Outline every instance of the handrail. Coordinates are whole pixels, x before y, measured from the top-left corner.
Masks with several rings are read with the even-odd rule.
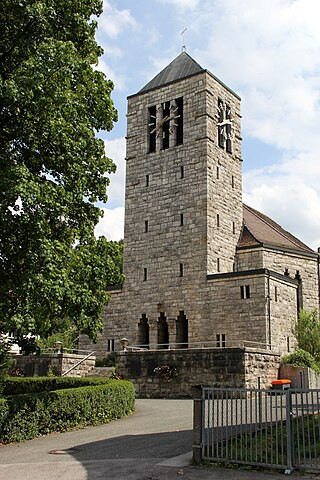
[[[94,351],[93,351],[90,353],[74,365],[71,367],[65,372],[60,375],[63,376],[64,376],[71,371],[75,369],[75,368],[86,360],[96,352]]]
[[[56,353],[54,354],[61,353],[72,354],[76,355],[81,354],[88,354],[92,351],[88,350],[83,350],[75,348],[67,348],[63,347],[59,348],[55,348],[51,347],[53,348],[47,348],[41,349],[41,354],[52,353]]]
[[[248,348],[261,348],[267,350],[272,350],[273,345],[269,343],[258,342],[247,340],[227,340],[221,341],[219,345],[216,341],[188,342],[180,342],[164,343],[160,344],[154,343],[139,345],[130,345],[126,346],[125,350],[133,352],[136,351],[148,351],[163,350],[192,349],[215,349],[247,347]]]

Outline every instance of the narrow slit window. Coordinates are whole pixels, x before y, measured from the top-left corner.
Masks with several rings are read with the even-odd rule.
[[[183,179],[184,177],[184,166],[180,166],[180,178]]]
[[[235,187],[234,178],[233,174],[231,178],[231,183],[233,189]]]
[[[166,102],[162,104],[162,122],[163,120],[162,129],[162,149],[168,149],[169,147],[170,126],[169,124],[170,110],[170,102]]]
[[[216,168],[216,178],[219,179],[220,175],[220,170],[218,165]]]
[[[221,334],[221,341],[223,349],[225,346],[226,348],[226,336],[225,334]]]
[[[218,213],[216,216],[216,221],[217,227],[220,227],[220,217]]]
[[[235,222],[232,222],[232,229],[234,235],[236,232]]]
[[[224,126],[218,125],[218,145],[222,148],[224,148],[225,144]],[[219,123],[222,123],[224,119],[224,108],[223,101],[220,99],[218,99],[218,119]]]
[[[278,302],[278,288],[276,285],[274,291],[274,296],[275,302]]]
[[[179,270],[179,276],[182,277],[183,277],[184,273],[184,267],[183,263],[180,263]]]
[[[148,220],[145,220],[145,233],[147,233],[149,229],[149,224]]]
[[[180,226],[183,226],[184,224],[184,216],[182,212],[180,215]]]
[[[245,292],[247,300],[249,297],[250,299],[250,286],[248,285],[245,286]]]
[[[181,97],[177,99],[176,98],[175,104],[176,102],[176,110],[174,120],[174,124],[176,128],[176,145],[180,145],[183,144],[183,98]]]
[[[231,125],[232,124],[228,123],[226,125],[226,150],[228,153],[232,153],[232,130]],[[229,105],[226,105],[226,120],[231,120],[231,110]]]
[[[146,281],[147,281],[148,275],[148,273],[147,268],[144,268],[144,275],[143,280]]]
[[[216,334],[216,346],[219,347],[220,347],[220,334]]]
[[[149,187],[149,181],[150,179],[148,173],[145,178],[145,186],[148,187]]]
[[[220,272],[220,258],[217,258],[217,272]]]
[[[150,153],[155,152],[156,148],[156,106],[151,106],[153,107],[149,107],[148,112],[148,152]]]

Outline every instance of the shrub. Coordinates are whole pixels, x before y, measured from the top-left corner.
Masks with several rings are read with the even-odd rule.
[[[111,353],[106,357],[101,359],[97,359],[95,363],[95,366],[98,367],[114,367],[115,365],[116,355],[115,353]]]
[[[65,389],[86,386],[99,385],[107,383],[110,379],[106,378],[102,378],[70,377],[12,377],[3,379],[3,395],[9,395],[35,393],[44,392],[61,389]]]
[[[302,349],[297,349],[296,351],[290,354],[286,355],[282,357],[281,362],[284,364],[288,364],[293,366],[302,367],[308,367],[316,371],[316,372],[320,373],[320,368],[317,364],[313,356],[308,352]]]
[[[302,349],[308,352],[315,358],[316,362],[320,362],[320,321],[317,310],[308,311],[300,310],[298,319],[297,320],[293,327],[293,332],[297,339],[299,349]]]
[[[134,387],[131,382],[123,381],[109,380],[108,383],[97,385],[39,393],[8,396],[2,399],[3,409],[0,403],[0,409],[4,412],[0,418],[0,441],[5,443],[30,439],[36,436],[56,432],[61,432],[76,427],[80,428],[89,425],[98,425],[123,416],[134,410]]]
[[[9,411],[8,403],[7,403],[6,399],[1,397],[0,400],[0,429],[1,427],[1,426],[5,421]]]

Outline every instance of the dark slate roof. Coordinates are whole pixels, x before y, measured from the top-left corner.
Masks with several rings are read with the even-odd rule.
[[[316,254],[313,250],[291,234],[285,230],[279,225],[267,216],[248,206],[243,203],[243,228],[239,240],[238,247],[246,247],[264,245],[279,247],[290,250],[295,250],[310,254]]]
[[[206,71],[194,60],[184,51],[177,57],[167,66],[149,82],[138,92],[140,93],[156,88],[192,75]]]

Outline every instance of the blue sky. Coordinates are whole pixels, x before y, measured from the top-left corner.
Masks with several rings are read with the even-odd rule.
[[[320,30],[318,22],[320,17],[320,0],[104,0],[104,14],[99,19],[98,42],[106,50],[98,66],[115,84],[113,99],[119,113],[119,119],[112,132],[100,134],[105,140],[107,154],[115,160],[119,170],[111,178],[108,204],[104,206],[105,215],[97,227],[96,233],[115,240],[123,237],[126,113],[126,97],[136,92],[181,52],[182,40],[181,31],[187,27],[184,39],[189,54],[204,68],[208,69],[242,97],[243,179],[244,201],[272,218],[313,248],[320,246],[320,134]]]

